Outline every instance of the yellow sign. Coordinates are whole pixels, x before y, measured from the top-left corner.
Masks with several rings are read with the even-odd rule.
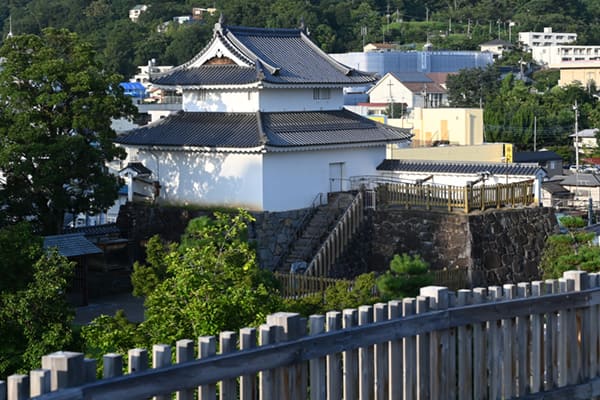
[[[381,116],[377,115],[375,116],[371,115],[373,116],[369,116],[370,119],[380,123],[385,124],[387,123],[387,119],[386,116]]]
[[[513,161],[513,145],[511,144],[505,144],[504,147],[505,159],[506,163],[512,163]]]

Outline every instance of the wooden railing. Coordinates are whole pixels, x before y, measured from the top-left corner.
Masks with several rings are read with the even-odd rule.
[[[311,316],[307,321],[294,313],[278,313],[268,316],[265,324],[257,328],[245,328],[238,332],[223,332],[217,337],[197,338],[198,360],[195,353],[195,341],[179,339],[174,350],[168,345],[155,345],[152,350],[153,368],[148,367],[148,350],[130,349],[127,359],[129,374],[122,376],[124,356],[109,353],[102,359],[104,378],[95,382],[96,360],[85,360],[82,353],[59,352],[43,357],[42,368],[28,375],[12,375],[1,385],[0,398],[8,391],[8,400],[24,399],[41,394],[39,400],[112,399],[146,399],[154,395],[166,399],[176,392],[178,399],[215,399],[217,388],[221,399],[308,399],[377,399],[570,399],[589,399],[600,395],[600,275],[570,270],[561,279],[512,284],[452,292],[445,288],[434,286],[422,288],[419,297]]]
[[[311,276],[299,273],[285,273],[275,272],[274,275],[280,285],[280,293],[283,298],[300,298],[304,296],[319,294],[323,294],[330,286],[334,286],[338,282],[346,282],[352,284],[353,281],[348,279],[330,278],[319,276]],[[466,288],[471,286],[468,270],[459,268],[454,269],[438,270],[431,271],[433,285],[445,286],[452,290],[457,290],[461,288]],[[377,293],[377,288],[373,288],[373,293]]]
[[[364,217],[364,211],[363,192],[359,191],[349,206],[340,218],[307,267],[306,274],[314,276],[328,276],[329,271],[340,255],[344,253],[349,242],[360,226]]]
[[[324,293],[327,288],[334,285],[338,282],[352,282],[349,280],[334,278],[330,278],[319,276],[309,276],[304,274],[296,273],[287,274],[285,273],[275,272],[274,275],[277,280],[280,284],[280,295],[284,298],[299,298],[304,296]]]
[[[427,209],[438,208],[445,208],[449,211],[461,210],[467,213],[474,210],[483,210],[489,208],[514,207],[518,205],[531,205],[534,201],[533,180],[506,184],[467,186],[463,187],[443,185],[408,183],[387,183],[379,185],[377,189],[378,197],[378,202],[391,205],[402,205],[408,208],[413,207],[423,207]]]

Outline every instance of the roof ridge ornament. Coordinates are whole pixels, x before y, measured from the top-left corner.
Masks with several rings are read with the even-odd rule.
[[[225,24],[225,18],[222,12],[221,11],[218,22],[215,23],[214,30],[215,33],[223,33],[223,29]]]

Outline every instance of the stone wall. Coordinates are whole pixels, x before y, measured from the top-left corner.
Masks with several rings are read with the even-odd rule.
[[[432,269],[460,268],[469,270],[473,285],[489,285],[523,281],[540,278],[537,271],[546,237],[558,230],[553,208],[532,208],[489,210],[478,213],[465,214],[415,209],[391,208],[368,212],[367,217],[360,230],[334,268],[331,275],[339,277],[352,277],[367,271],[383,272],[388,269],[390,261],[394,254],[419,254],[429,263]],[[128,204],[122,207],[118,222],[121,228],[135,244],[134,259],[144,258],[144,251],[139,244],[154,234],[159,234],[168,241],[177,241],[191,218],[213,214],[207,210],[199,211]],[[297,228],[307,209],[303,209],[285,212],[269,213],[253,213],[256,220],[249,228],[249,239],[255,243],[261,267],[273,270],[295,238]]]
[[[252,225],[249,234],[250,239],[256,243],[257,254],[261,267],[271,270],[275,269],[281,257],[285,256],[290,245],[296,238],[296,233],[299,225],[302,219],[308,210],[306,209],[301,209],[284,212],[271,212],[253,213],[256,220]]]
[[[393,255],[403,253],[418,254],[428,262],[432,269],[460,268],[469,270],[473,285],[491,285],[539,279],[538,267],[545,241],[548,235],[556,232],[557,224],[553,209],[545,208],[531,208],[492,210],[467,215],[437,211],[399,209],[378,210],[373,217],[373,223],[371,239],[372,248],[369,262],[371,270],[382,271],[386,270]]]

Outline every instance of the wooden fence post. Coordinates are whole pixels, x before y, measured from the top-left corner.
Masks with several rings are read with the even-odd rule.
[[[504,398],[512,398],[516,392],[515,390],[516,374],[515,376],[516,368],[514,354],[515,318],[506,318],[501,321],[502,337],[503,342],[502,371],[502,382]],[[517,294],[517,287],[513,284],[504,284],[503,289],[504,295],[502,300],[511,300],[515,298]]]
[[[445,367],[449,359],[449,335],[447,331],[430,332],[430,397],[436,399],[441,398],[450,394],[449,381],[449,373],[455,373],[453,368],[451,372]],[[420,295],[429,298],[429,303],[430,309],[437,310],[443,310],[448,308],[448,290],[446,287],[432,286],[428,286],[420,289]]]
[[[404,375],[403,386],[405,399],[416,399],[417,377],[418,368],[417,365],[417,354],[416,350],[417,345],[415,336],[403,338],[403,357]],[[415,314],[415,298],[402,298],[402,316],[407,317]]]
[[[256,373],[251,375],[245,375],[240,378],[240,400],[256,400],[257,396],[256,377]],[[257,343],[257,336],[255,328],[242,328],[240,331],[240,350],[248,350],[256,347]]]
[[[194,360],[194,341],[189,339],[181,339],[176,342],[176,349],[175,351],[176,363],[179,364],[185,363]],[[194,389],[186,388],[176,392],[176,400],[192,400],[194,396]]]
[[[282,342],[295,339],[299,336],[301,319],[298,313],[279,312],[267,316],[267,324],[276,326],[275,335],[276,342]],[[301,373],[300,372],[301,365],[284,368],[280,368],[275,372],[277,376],[275,386],[275,398],[285,400],[295,400],[300,392],[298,387]]]
[[[573,362],[575,366],[575,370],[573,378],[573,383],[578,383],[589,377],[590,366],[589,363],[589,355],[591,346],[590,339],[591,336],[589,327],[591,316],[591,311],[588,306],[584,309],[573,310],[572,315],[576,337],[581,337],[580,341],[576,341],[574,349]],[[563,276],[567,279],[574,281],[574,291],[581,291],[589,289],[589,278],[587,272],[574,270],[576,271],[566,271]]]
[[[121,376],[123,371],[123,362],[122,355],[115,353],[108,353],[103,356],[103,379],[111,378]]]
[[[336,353],[326,356],[326,370],[327,376],[326,387],[327,399],[340,399],[342,395],[342,370],[340,369],[341,363],[341,354]],[[340,330],[342,326],[341,313],[337,311],[331,311],[326,313],[326,328],[327,332],[331,332]]]
[[[219,336],[219,353],[224,354],[236,351],[237,337],[235,332],[231,331],[222,331]],[[228,379],[222,380],[220,388],[219,395],[220,400],[237,400],[236,379],[234,378],[232,379]]]
[[[473,325],[473,364],[474,368],[473,387],[473,398],[477,400],[482,400],[487,398],[487,387],[488,383],[487,374],[487,366],[486,362],[487,358],[486,351],[487,348],[486,341],[485,323],[477,323]],[[474,288],[473,293],[472,304],[480,304],[485,302],[487,298],[487,288]]]
[[[546,377],[544,387],[545,390],[550,390],[556,387],[558,383],[558,318],[556,312],[545,313],[546,327],[546,335],[544,343],[544,369],[546,372]],[[544,293],[548,294],[559,293],[559,288],[558,281],[555,279],[544,281]]]
[[[8,390],[8,400],[27,400],[31,397],[29,392],[30,388],[29,376],[27,375],[16,374],[10,376],[7,378]]]
[[[216,355],[216,338],[213,336],[203,336],[198,338],[198,358],[201,359],[207,358]],[[199,400],[216,400],[216,385],[217,384],[213,383],[208,385],[204,385],[198,388],[198,394]]]
[[[458,359],[458,399],[473,399],[473,353],[472,348],[473,344],[472,335],[473,329],[466,326],[460,326],[458,329],[458,349],[457,353]],[[458,291],[457,302],[458,306],[463,306],[470,305],[472,300],[472,290],[462,289]]]
[[[32,397],[37,396],[51,392],[51,381],[50,370],[44,369],[37,369],[30,372],[30,396]]]
[[[309,361],[310,377],[309,376],[310,394],[310,400],[327,400],[327,392],[328,384],[327,386],[326,362],[324,358],[317,358]],[[312,315],[309,317],[310,333],[311,336],[317,335],[325,332],[325,317],[321,315]]]
[[[530,329],[529,317],[517,317],[516,321],[517,329],[516,337],[517,353],[517,371],[516,375],[518,384],[517,393],[519,397],[522,397],[530,392],[529,372],[530,368],[529,351],[529,342],[528,337]],[[520,298],[526,298],[530,296],[530,283],[518,283],[517,288],[517,296]]]
[[[343,358],[343,371],[345,372],[343,376],[343,400],[356,400],[358,397],[358,350],[349,350],[343,352],[342,356]],[[343,330],[357,325],[357,309],[343,309]]]
[[[83,353],[69,352],[56,352],[42,357],[42,368],[51,370],[51,390],[53,391],[64,388],[77,386],[83,384],[85,376],[84,359]]]
[[[388,364],[388,349],[389,347],[388,342],[375,344],[374,349],[374,399],[383,400],[387,399],[389,387]],[[378,303],[373,306],[374,314],[374,323],[381,322],[388,320],[387,303]]]
[[[388,359],[389,365],[389,399],[395,399],[402,398],[403,390],[403,340],[389,341],[389,355]],[[392,320],[397,319],[402,317],[402,302],[398,300],[393,300],[388,302],[388,319]]]
[[[136,348],[128,351],[128,370],[129,374],[144,371],[148,369],[148,352],[146,349]]]
[[[422,400],[430,399],[430,336],[428,333],[424,333],[417,336],[417,353],[416,357],[417,361],[417,382],[418,394],[417,399]],[[416,314],[422,314],[429,311],[429,298],[422,296],[416,296]],[[405,364],[404,366],[405,370],[407,367]]]
[[[259,372],[259,400],[274,400],[274,381],[273,377],[274,371],[269,370]],[[274,342],[274,327],[267,324],[264,324],[259,326],[259,342],[260,346],[264,346],[270,344]]]
[[[501,332],[500,327],[501,321],[497,320],[493,320],[488,322],[487,326],[488,330],[487,336],[488,342],[487,363],[489,374],[489,379],[488,383],[489,387],[489,398],[501,398],[502,384],[502,376],[501,361],[500,357],[502,353],[503,344],[501,338]],[[500,301],[503,297],[502,287],[498,286],[488,287],[488,294],[491,301]]]
[[[358,348],[359,364],[359,400],[372,400],[374,392],[373,390],[374,386],[373,350],[373,346],[367,346]],[[363,305],[358,308],[358,322],[359,326],[371,324],[373,319],[373,307],[368,305]]]
[[[169,345],[161,344],[153,345],[153,359],[152,361],[154,369],[170,366],[172,362],[171,361],[171,348]],[[154,400],[170,400],[171,398],[170,394],[164,394],[162,395],[158,395],[154,397]]]

